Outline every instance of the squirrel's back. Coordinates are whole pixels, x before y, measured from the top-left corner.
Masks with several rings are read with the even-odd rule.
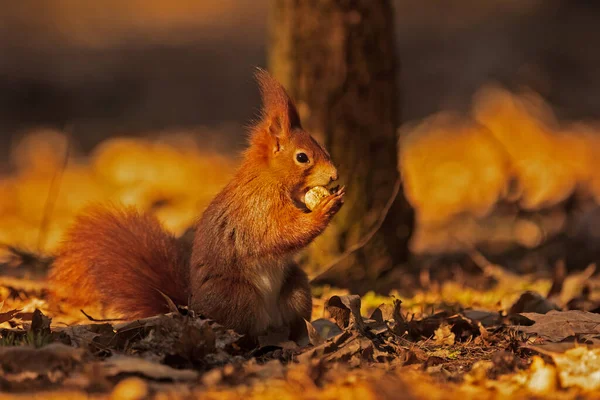
[[[139,213],[134,207],[118,207],[110,206],[92,206],[78,216],[66,234],[49,275],[50,296],[54,301],[61,300],[80,307],[99,305],[104,310],[104,316],[134,318],[140,318],[170,311],[163,294],[167,296],[177,304],[187,304],[189,293],[189,255],[183,245],[172,235],[166,232],[154,215]]]

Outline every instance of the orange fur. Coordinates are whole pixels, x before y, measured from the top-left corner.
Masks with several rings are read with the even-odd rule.
[[[297,112],[285,89],[265,71],[259,70],[257,76],[264,104],[263,119],[251,130],[250,143],[240,167],[230,183],[215,197],[198,222],[190,261],[173,237],[164,232],[154,218],[128,210],[113,210],[95,209],[78,219],[68,234],[50,276],[55,288],[54,293],[82,303],[98,302],[128,316],[143,317],[166,311],[165,302],[157,288],[179,303],[187,304],[187,294],[191,296],[192,309],[242,333],[258,335],[272,328],[290,327],[295,333],[304,327],[303,319],[310,319],[312,305],[307,275],[291,261],[293,254],[307,245],[326,228],[331,219],[343,204],[344,189],[327,197],[310,213],[303,203],[304,193],[314,186],[325,186],[337,178],[337,172],[326,150],[301,127]],[[297,155],[304,152],[309,162],[298,162]],[[73,285],[84,288],[81,293],[73,292]]]
[[[111,316],[124,316],[130,318],[139,318],[168,311],[168,306],[160,291],[179,304],[187,304],[190,287],[186,284],[189,274],[188,261],[181,245],[175,238],[164,230],[158,220],[149,214],[139,214],[133,207],[125,208],[92,206],[76,218],[75,224],[68,230],[49,276],[51,297],[55,300],[65,299],[80,306],[98,304]]]
[[[324,186],[337,179],[337,172],[324,148],[302,129],[297,118],[297,113],[286,91],[266,73],[260,71],[258,76],[265,105],[263,121],[253,129],[250,139],[251,144],[238,171],[232,180],[207,208],[197,227],[191,261],[192,307],[210,317],[223,320],[226,325],[253,334],[259,334],[272,327],[298,323],[301,318],[310,319],[310,297],[306,275],[290,261],[293,254],[306,246],[324,230],[343,202],[344,191],[329,196],[311,213],[301,206],[303,194],[312,186]],[[311,162],[301,165],[295,161],[295,154],[305,152]],[[282,293],[297,293],[282,297]]]

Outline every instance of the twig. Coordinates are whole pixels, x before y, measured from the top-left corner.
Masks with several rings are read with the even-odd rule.
[[[122,321],[126,321],[126,319],[97,319],[93,317],[88,314],[82,309],[80,309],[80,312],[84,314],[90,321],[95,322],[107,322]]]
[[[402,181],[401,177],[398,177],[396,181],[391,195],[381,213],[376,223],[370,231],[354,245],[349,248],[342,254],[331,262],[323,269],[310,279],[311,282],[329,271],[353,253],[367,245],[369,242],[380,229],[396,199],[400,190]]]
[[[40,225],[37,245],[38,253],[42,253],[43,247],[45,243],[49,225],[60,188],[60,185],[62,181],[62,177],[67,166],[70,154],[71,147],[70,134],[71,127],[65,128],[66,138],[66,147],[62,164],[55,172],[52,178],[44,206],[44,209]]]

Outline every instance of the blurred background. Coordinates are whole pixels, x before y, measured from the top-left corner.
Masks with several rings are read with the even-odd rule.
[[[343,71],[346,81],[337,88],[350,88],[362,62],[376,94],[366,96],[376,110],[388,110],[363,120],[358,131],[346,134],[373,137],[373,143],[400,143],[393,155],[382,157],[378,146],[361,147],[398,169],[383,179],[363,177],[350,200],[376,192],[373,198],[339,216],[338,224],[309,252],[307,265],[315,274],[370,230],[390,195],[396,174],[401,173],[404,186],[389,219],[397,229],[384,228],[378,249],[353,258],[333,271],[323,281],[351,285],[368,277],[375,288],[396,285],[398,274],[412,264],[439,262],[440,256],[478,249],[509,264],[551,269],[557,260],[566,260],[569,267],[578,268],[599,259],[600,245],[600,136],[597,121],[600,117],[600,3],[590,0],[491,0],[475,4],[466,0],[310,2],[291,18],[292,1],[224,0],[217,2],[146,0],[83,2],[76,0],[24,0],[4,4],[0,14],[0,243],[51,254],[75,212],[91,201],[116,200],[155,212],[172,232],[183,235],[200,211],[229,178],[245,145],[245,127],[259,112],[260,102],[253,74],[255,66],[269,67],[299,101],[303,119],[332,148],[350,184],[354,150],[340,145],[339,132],[320,129],[319,118],[347,128],[347,115],[326,109],[312,93],[330,90],[307,78],[316,53],[335,57],[337,47],[351,66],[326,71]],[[323,50],[317,39],[310,40],[310,12],[320,12],[317,31],[343,15],[338,34],[346,39]],[[409,246],[381,263],[371,260],[372,254]],[[340,280],[340,271],[358,263],[364,267]],[[377,136],[390,127],[397,136]],[[385,89],[393,92],[382,99],[376,96]],[[283,47],[287,61],[277,61]],[[535,263],[522,261],[535,253]],[[395,76],[381,77],[390,68]]]

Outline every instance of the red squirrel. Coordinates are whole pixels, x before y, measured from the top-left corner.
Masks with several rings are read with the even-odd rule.
[[[208,206],[197,223],[191,253],[151,215],[138,213],[134,208],[107,206],[93,206],[78,216],[67,232],[49,274],[50,296],[54,301],[63,300],[79,306],[97,304],[110,313],[129,318],[142,318],[170,311],[164,294],[179,305],[187,305],[196,312],[238,332],[253,337],[264,334],[270,329],[289,328],[292,333],[304,328],[304,319],[311,320],[312,300],[307,276],[292,259],[293,255],[305,247],[323,231],[344,202],[345,188],[335,190],[310,212],[304,203],[304,195],[314,186],[327,186],[338,179],[338,173],[327,151],[308,133],[302,129],[298,113],[291,99],[283,87],[265,71],[259,69],[256,75],[263,101],[262,119],[251,128],[248,147],[239,168],[232,179]]]

